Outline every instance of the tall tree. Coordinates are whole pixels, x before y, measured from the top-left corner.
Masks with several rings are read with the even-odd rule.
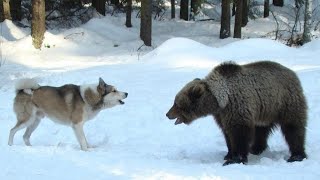
[[[11,0],[3,0],[1,1],[2,7],[2,11],[3,17],[1,19],[5,20],[6,19],[11,19],[10,7],[10,3],[8,2]]]
[[[248,0],[243,0],[242,16],[242,27],[245,27],[247,25],[248,21],[248,17],[249,5]]]
[[[269,0],[264,0],[264,18],[269,17],[269,10],[270,12],[269,6],[270,8],[269,4],[270,4]]]
[[[241,38],[241,34],[242,20],[242,14],[243,4],[243,0],[235,0],[236,6],[235,22],[234,29],[234,38]]]
[[[10,0],[10,9],[12,20],[16,20],[20,21],[22,16],[21,11],[21,0]]]
[[[235,3],[236,5],[235,1],[237,0],[232,0],[232,16],[235,16],[236,10],[236,6]]]
[[[116,5],[114,6],[118,7],[120,3],[119,0],[111,0],[111,2],[110,0],[111,4]]]
[[[174,19],[175,17],[175,0],[171,0],[171,18]]]
[[[152,32],[152,0],[141,0],[141,16],[140,33],[140,37],[143,41],[146,46],[151,46]]]
[[[0,22],[3,22],[4,20],[3,6],[3,0],[0,0]],[[1,51],[0,50],[0,52],[1,52]]]
[[[181,0],[180,3],[180,19],[182,19],[188,21],[189,18],[187,17],[189,17],[188,12],[189,14],[189,0]]]
[[[312,21],[312,2],[314,1],[310,0],[305,0],[305,10],[304,23],[303,40],[304,43],[310,42],[312,37],[311,35]]]
[[[132,27],[131,19],[132,9],[132,0],[127,0],[126,5],[126,24],[125,22],[126,26],[127,27]]]
[[[106,0],[92,0],[92,5],[97,11],[99,13],[104,16],[105,16],[106,7],[105,9]]]
[[[222,0],[222,7],[221,20],[220,35],[220,39],[222,39],[230,37],[230,17],[230,0]]]
[[[273,0],[273,4],[274,6],[278,6],[283,7],[284,3],[284,1],[282,0]]]
[[[31,32],[33,45],[36,49],[40,49],[44,38],[45,28],[45,0],[32,0],[32,17]]]

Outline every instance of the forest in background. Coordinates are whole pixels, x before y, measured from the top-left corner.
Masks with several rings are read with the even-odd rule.
[[[236,38],[242,38],[241,29],[245,27],[249,21],[259,18],[265,18],[272,16],[276,24],[276,29],[271,33],[275,40],[280,39],[289,46],[300,45],[318,37],[312,34],[315,31],[319,31],[320,25],[320,9],[319,0],[182,0],[178,1],[172,0],[168,1],[164,0],[139,0],[135,1],[129,0],[46,0],[1,0],[0,7],[1,12],[0,21],[7,19],[11,20],[19,26],[32,28],[33,46],[38,49],[41,47],[46,29],[69,28],[76,27],[87,22],[94,17],[107,15],[116,16],[122,14],[126,14],[126,20],[123,25],[129,28],[132,27],[131,18],[141,18],[140,29],[140,37],[146,46],[152,46],[152,21],[164,21],[172,19],[179,19],[185,21],[209,21],[220,22],[220,39],[231,37]]]

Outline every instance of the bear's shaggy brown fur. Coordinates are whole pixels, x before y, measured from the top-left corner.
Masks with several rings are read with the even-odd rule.
[[[261,154],[267,147],[267,139],[273,128],[279,125],[290,149],[291,155],[287,162],[300,161],[307,157],[304,148],[307,117],[307,107],[306,102],[300,82],[296,74],[291,70],[277,63],[269,61],[261,61],[244,65],[240,65],[230,62],[224,63],[216,67],[203,79],[196,79],[188,83],[176,96],[173,105],[166,115],[170,119],[176,119],[175,124],[183,123],[188,124],[197,119],[209,115],[213,115],[224,135],[228,149],[224,165],[236,163],[247,163],[247,158],[249,151],[253,154]]]

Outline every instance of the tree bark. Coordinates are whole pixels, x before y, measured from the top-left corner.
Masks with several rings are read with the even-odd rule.
[[[4,21],[4,17],[3,6],[3,0],[0,0],[0,22],[3,22]]]
[[[222,39],[230,37],[230,17],[230,0],[222,0],[222,7],[221,20],[220,35],[220,39]]]
[[[132,27],[131,19],[132,9],[132,0],[127,0],[126,9],[126,24],[125,22],[126,26],[127,27]]]
[[[113,4],[117,7],[118,7],[120,3],[119,0],[111,0],[111,4]]]
[[[99,13],[104,16],[105,16],[106,7],[105,9],[106,0],[92,0],[92,5],[97,11]]]
[[[141,3],[141,16],[140,33],[140,37],[143,41],[146,46],[151,46],[152,26],[152,0],[142,0]]]
[[[312,0],[305,0],[305,11],[304,24],[303,39],[303,43],[306,43],[311,41],[312,37],[311,33],[312,23]]]
[[[248,21],[248,12],[249,8],[248,5],[249,7],[248,0],[243,0],[242,16],[242,27],[245,27],[247,25]]]
[[[264,0],[264,18],[269,17],[269,10],[270,12],[269,6],[270,8],[269,3],[270,3],[269,0]]]
[[[188,19],[189,14],[188,16],[189,11],[188,13],[189,9],[188,7],[189,5],[189,0],[181,0],[180,3],[180,19],[182,19],[186,21],[188,21],[189,17]]]
[[[14,20],[20,21],[22,16],[21,11],[21,0],[10,0],[10,11],[12,19],[12,20],[16,21]]]
[[[7,19],[11,20],[12,19],[11,16],[10,9],[10,5],[9,1],[11,0],[2,0],[1,4],[2,4],[3,11],[3,15],[2,19],[4,20]]]
[[[235,3],[236,5],[235,1],[237,0],[233,0],[232,5],[232,16],[235,16],[236,12],[236,6]]]
[[[32,41],[33,45],[36,49],[40,49],[44,38],[45,28],[45,0],[32,0],[32,20],[31,29]]]
[[[234,38],[241,38],[241,31],[242,21],[242,17],[243,1],[241,0],[235,0],[236,2],[236,12],[235,17],[234,34]]]
[[[175,0],[171,0],[171,18],[174,19],[175,17]]]
[[[273,0],[273,4],[274,6],[278,6],[283,7],[284,3],[284,1],[282,0]]]

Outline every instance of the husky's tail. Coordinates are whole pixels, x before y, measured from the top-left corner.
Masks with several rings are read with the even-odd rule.
[[[33,91],[34,90],[39,88],[40,86],[35,79],[22,79],[18,80],[15,84],[15,88],[16,94],[22,91],[25,93],[29,94],[31,95]]]

